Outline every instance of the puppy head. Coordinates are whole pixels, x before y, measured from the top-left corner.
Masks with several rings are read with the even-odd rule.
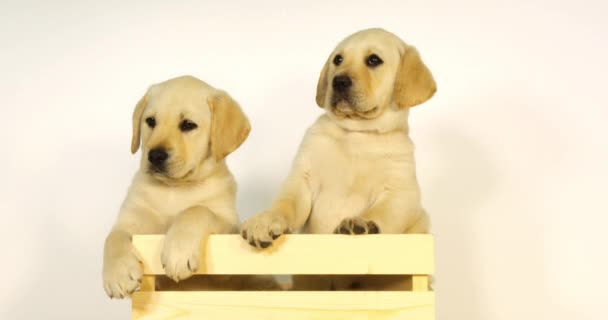
[[[189,180],[196,177],[203,162],[209,158],[218,163],[243,143],[250,131],[250,124],[239,105],[225,92],[215,89],[202,81],[190,76],[182,76],[151,86],[137,104],[133,114],[133,131],[131,149],[133,154],[139,149],[141,140],[142,150],[141,168],[154,177],[166,181]]]
[[[436,90],[436,84],[429,70],[424,64],[415,48],[406,44],[394,34],[381,29],[368,29],[356,33],[343,40],[331,54],[321,72],[317,87],[316,103],[321,107],[325,109],[337,119],[374,119],[379,117],[391,106],[401,109],[412,107],[422,103],[431,98]]]

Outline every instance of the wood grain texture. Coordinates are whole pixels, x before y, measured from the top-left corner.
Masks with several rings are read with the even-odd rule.
[[[136,292],[133,296],[132,318],[143,320],[192,320],[196,319],[215,320],[270,320],[274,319],[305,320],[357,320],[361,319],[390,320],[434,320],[434,292],[408,292],[348,291],[318,292],[314,291],[302,292],[254,292],[248,291],[240,292],[215,292]]]
[[[259,250],[250,246],[238,235],[211,235],[204,246],[199,269],[196,274],[416,274],[421,275],[434,273],[434,252],[432,235],[386,235],[353,236],[343,235],[285,235],[279,238],[273,246],[264,250]],[[160,259],[164,236],[160,235],[138,235],[133,237],[133,243],[141,255],[145,274],[150,275],[164,274]]]

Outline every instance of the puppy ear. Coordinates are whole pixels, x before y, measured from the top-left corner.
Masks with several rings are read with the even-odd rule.
[[[208,104],[211,111],[211,126],[210,141],[211,153],[216,161],[221,161],[229,154],[237,149],[245,140],[248,136],[251,129],[250,123],[237,102],[232,99],[226,92],[221,92],[207,99]]]
[[[328,83],[327,75],[330,61],[329,57],[328,59],[323,67],[318,80],[316,96],[316,102],[319,107],[324,108],[324,105]]]
[[[132,130],[131,151],[133,154],[136,153],[139,148],[140,144],[140,137],[141,125],[143,113],[147,104],[147,98],[145,94],[137,103],[132,116]]]
[[[435,81],[430,71],[422,61],[418,52],[414,47],[406,45],[402,55],[399,70],[397,74],[393,92],[393,99],[400,109],[416,106],[428,100],[433,96],[437,89]]]

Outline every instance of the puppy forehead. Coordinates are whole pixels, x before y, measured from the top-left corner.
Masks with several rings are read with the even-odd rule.
[[[163,82],[152,86],[148,91],[149,111],[169,115],[182,115],[192,117],[206,117],[210,116],[210,112],[207,102],[207,98],[215,93],[215,89],[203,82],[193,77],[180,77]]]
[[[364,54],[369,53],[382,53],[389,54],[393,52],[398,53],[400,52],[403,45],[403,41],[395,35],[382,29],[366,29],[353,34],[349,36],[339,43],[335,51],[343,51],[343,52]]]
[[[210,117],[211,113],[207,101],[207,96],[199,95],[182,96],[174,95],[165,96],[163,95],[155,99],[151,99],[147,113],[153,113],[157,115],[157,117],[170,117],[191,118],[189,119],[198,118],[196,119]]]

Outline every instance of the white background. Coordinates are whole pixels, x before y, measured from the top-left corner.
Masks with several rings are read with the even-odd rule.
[[[364,27],[384,27],[417,46],[436,79],[440,90],[431,101],[412,110],[410,118],[412,137],[417,146],[418,171],[425,204],[432,217],[436,238],[438,319],[605,319],[608,256],[607,217],[608,107],[606,89],[608,26],[605,1],[514,0],[372,1],[234,1],[153,3],[118,1],[30,3],[26,1],[1,1],[0,10],[0,129],[1,136],[0,221],[0,319],[129,319],[129,301],[108,300],[101,286],[102,246],[140,157],[129,154],[131,109],[150,84],[183,74],[192,74],[230,92],[243,106],[253,125],[251,137],[228,161],[240,184],[238,205],[243,219],[268,205],[286,173],[304,131],[321,112],[314,102],[317,75],[334,45],[345,36]]]

